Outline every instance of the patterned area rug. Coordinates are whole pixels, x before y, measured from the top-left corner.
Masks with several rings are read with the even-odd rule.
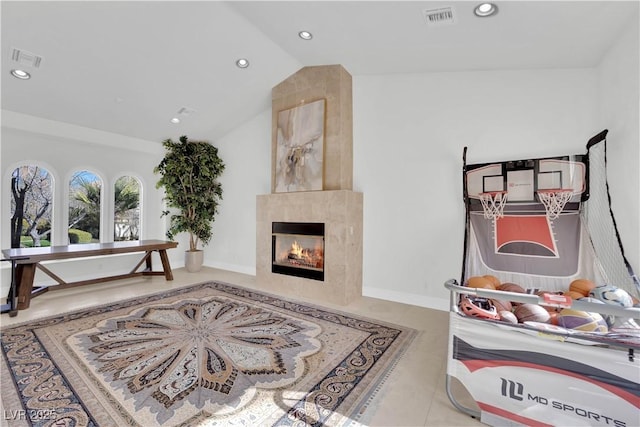
[[[1,329],[3,419],[10,425],[59,426],[217,426],[356,425],[368,402],[415,335],[414,330],[304,304],[218,282],[211,282],[53,317]]]

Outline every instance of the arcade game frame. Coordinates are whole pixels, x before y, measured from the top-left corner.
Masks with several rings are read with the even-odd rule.
[[[560,295],[574,279],[587,278],[597,284],[614,284],[638,299],[640,284],[625,256],[611,207],[606,174],[606,130],[588,140],[587,154],[467,165],[464,151],[463,186],[466,215],[464,250],[461,281],[451,279],[444,284],[450,293],[449,334],[446,387],[449,398],[455,407],[488,425],[567,426],[603,426],[628,427],[640,425],[640,360],[636,353],[640,348],[640,308],[597,303],[589,300],[573,300]],[[535,322],[513,324],[497,320],[467,316],[458,308],[462,296],[511,301],[515,304],[533,304],[559,310],[567,308],[600,314],[616,320],[606,333],[581,331]],[[502,281],[521,285],[528,293],[511,292],[463,286],[471,276],[493,275]],[[456,396],[452,386],[454,378],[464,387],[474,401],[476,407],[465,406]]]

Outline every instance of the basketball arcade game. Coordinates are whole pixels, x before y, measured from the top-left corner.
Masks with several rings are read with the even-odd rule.
[[[564,295],[573,280],[587,279],[597,284],[613,284],[637,298],[640,285],[624,255],[611,208],[606,179],[606,130],[591,139],[587,145],[587,154],[467,165],[465,147],[463,177],[466,223],[461,285],[478,276],[494,277],[504,284],[516,284],[526,292],[512,292],[460,285],[453,279],[444,284],[451,296],[447,377],[447,394],[455,407],[489,425],[566,426],[599,426],[629,427],[640,425],[640,361],[636,351],[640,349],[640,330],[634,319],[640,319],[640,308],[604,303],[587,298],[575,300]],[[512,323],[502,320],[490,302],[509,301],[509,307],[524,304],[541,306],[551,311],[566,309],[600,314],[610,322],[608,326],[591,332],[534,321]],[[457,400],[450,384],[455,377],[466,388],[480,410],[466,407]],[[488,316],[473,317],[472,310],[491,312]],[[474,300],[469,310],[462,304]]]

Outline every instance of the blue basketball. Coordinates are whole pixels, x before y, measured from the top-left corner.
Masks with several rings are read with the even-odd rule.
[[[589,296],[608,304],[615,305],[627,308],[633,306],[633,301],[629,293],[622,289],[612,285],[601,285],[594,288],[590,291]]]
[[[604,333],[608,332],[608,327],[606,322],[602,316],[598,313],[588,312],[564,308],[566,309],[561,310],[557,317],[557,325],[569,329],[586,332],[600,332]]]

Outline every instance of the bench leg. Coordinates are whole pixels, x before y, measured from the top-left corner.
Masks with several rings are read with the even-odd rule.
[[[1,305],[0,313],[9,313],[9,317],[14,317],[18,314],[17,303],[17,290],[16,273],[16,269],[17,261],[12,259],[3,259],[0,261],[11,261],[11,278],[10,289],[7,298],[7,303]]]
[[[146,262],[146,269],[145,271],[151,272],[153,271],[152,264],[152,251],[148,251],[147,253]]]
[[[18,302],[17,306],[18,310],[21,310],[29,308],[33,287],[36,268],[36,263],[31,264],[18,264],[16,267],[16,272],[17,296]]]
[[[163,249],[158,251],[162,263],[164,274],[165,272],[165,277],[167,281],[173,280],[173,277],[171,268],[168,257],[166,252],[167,251]]]

